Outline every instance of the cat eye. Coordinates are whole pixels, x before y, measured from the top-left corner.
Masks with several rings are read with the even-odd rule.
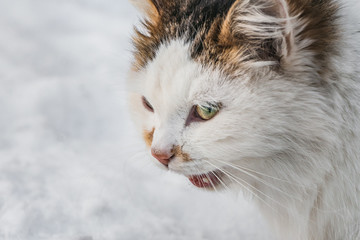
[[[219,106],[214,105],[206,106],[201,105],[197,105],[195,109],[198,116],[199,117],[203,120],[209,120],[213,118],[219,111]]]
[[[144,96],[143,95],[142,100],[143,105],[148,111],[153,112],[154,112],[154,110],[152,106]]]
[[[221,107],[221,104],[214,104],[200,105],[201,104],[193,106],[187,119],[185,123],[185,126],[189,126],[192,122],[198,122],[207,121],[215,117],[219,111]]]

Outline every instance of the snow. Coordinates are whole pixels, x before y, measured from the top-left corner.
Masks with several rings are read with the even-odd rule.
[[[139,136],[129,119],[126,101],[126,75],[131,55],[130,36],[133,24],[137,24],[139,15],[126,0],[16,0],[1,0],[0,5],[0,206],[0,239],[51,240],[120,240],[154,239],[158,240],[245,239],[269,239],[265,224],[253,206],[240,195],[227,193],[210,193],[197,189],[185,178],[157,168],[151,161]]]

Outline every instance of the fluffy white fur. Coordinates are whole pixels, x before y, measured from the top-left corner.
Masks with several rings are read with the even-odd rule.
[[[180,39],[172,41],[161,46],[155,58],[143,70],[130,73],[130,86],[132,93],[130,103],[134,118],[141,130],[155,130],[152,146],[158,149],[167,149],[174,145],[182,146],[182,150],[190,156],[192,161],[186,162],[179,158],[173,159],[168,166],[170,170],[187,176],[221,169],[224,173],[222,180],[225,186],[235,191],[241,189],[251,195],[280,239],[293,240],[351,240],[360,239],[360,63],[359,28],[354,27],[354,18],[347,17],[342,20],[343,38],[339,44],[342,54],[341,58],[334,57],[331,61],[336,73],[333,81],[326,90],[310,84],[316,77],[316,62],[311,61],[311,52],[300,51],[309,39],[298,42],[287,59],[295,71],[283,77],[276,73],[264,74],[260,65],[252,71],[239,71],[237,81],[229,80],[221,71],[207,68],[191,59],[189,55],[189,46]],[[221,102],[223,106],[218,115],[208,122],[195,122],[185,127],[185,122],[192,106],[208,102]],[[294,39],[301,27],[302,21],[292,20],[291,28],[288,32],[294,31]],[[145,96],[154,108],[154,113],[146,110],[141,104],[141,96]],[[342,11],[348,15],[349,9],[345,7]]]

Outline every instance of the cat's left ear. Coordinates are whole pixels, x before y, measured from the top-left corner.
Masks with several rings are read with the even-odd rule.
[[[159,4],[158,0],[130,0],[131,3],[147,17],[151,19],[154,19],[158,17],[159,15]]]
[[[229,11],[223,24],[221,30],[219,41],[226,45],[235,43],[241,41],[249,43],[249,53],[263,60],[276,59],[283,62],[290,56],[292,55],[295,48],[294,31],[294,25],[293,27],[294,18],[290,16],[289,7],[286,0],[236,0]]]

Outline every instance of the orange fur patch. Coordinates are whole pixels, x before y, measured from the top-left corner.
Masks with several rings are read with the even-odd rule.
[[[235,11],[235,7],[236,7],[239,1],[240,0],[237,0],[232,6],[229,11],[226,17],[222,24],[221,29],[219,36],[219,43],[222,45],[231,45],[227,42],[231,41],[232,43],[233,39],[232,34],[231,35],[232,28],[231,30],[233,18],[232,20],[232,17],[234,17],[230,14],[229,13],[233,13]]]
[[[148,0],[150,6],[151,6],[148,13],[150,20],[154,22],[158,21],[159,17],[159,12],[157,8],[153,3],[151,0]]]
[[[187,162],[191,161],[191,159],[189,155],[189,154],[183,152],[180,146],[175,146],[173,150],[174,156],[180,158],[184,161]]]
[[[144,130],[143,134],[143,138],[147,146],[150,148],[152,144],[153,139],[153,135],[155,130],[154,127],[152,131],[148,131]]]

